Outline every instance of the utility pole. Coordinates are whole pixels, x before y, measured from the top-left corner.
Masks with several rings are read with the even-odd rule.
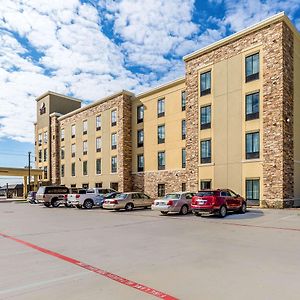
[[[31,191],[30,190],[30,175],[31,161],[31,152],[28,152],[28,187],[27,192]]]

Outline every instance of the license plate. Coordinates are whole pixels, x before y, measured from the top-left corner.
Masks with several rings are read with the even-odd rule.
[[[202,205],[206,203],[206,200],[200,200],[199,199],[198,204]]]

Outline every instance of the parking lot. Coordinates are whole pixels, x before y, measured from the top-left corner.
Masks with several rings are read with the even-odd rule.
[[[137,210],[130,212],[116,212],[99,209],[88,210],[62,207],[52,208],[24,203],[0,203],[0,299],[185,299],[299,299],[300,255],[300,210],[271,210],[249,209],[245,215],[230,214],[225,218],[170,215],[164,216],[150,210]]]

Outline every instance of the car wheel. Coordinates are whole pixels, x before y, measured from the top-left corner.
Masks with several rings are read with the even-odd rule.
[[[219,217],[224,218],[227,214],[227,209],[225,205],[222,205],[220,208],[219,213]]]
[[[243,214],[246,213],[247,207],[246,203],[244,202],[243,202],[241,207],[239,211],[239,213]]]
[[[49,202],[44,202],[44,206],[49,207],[50,207],[51,203]]]
[[[134,205],[131,203],[127,203],[125,207],[126,212],[127,211],[129,211],[133,210]]]
[[[90,199],[86,200],[85,200],[83,204],[83,207],[86,209],[92,209],[93,205],[93,204],[92,200],[88,200]]]
[[[187,205],[183,205],[181,208],[180,213],[181,215],[185,215],[188,214],[188,206]]]
[[[60,204],[58,199],[56,198],[52,200],[51,203],[53,207],[58,207],[59,205]]]
[[[163,215],[167,215],[169,213],[166,211],[161,211],[162,216]]]

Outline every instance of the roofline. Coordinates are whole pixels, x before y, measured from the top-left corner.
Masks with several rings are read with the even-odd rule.
[[[149,90],[136,95],[136,99],[140,99],[140,98],[148,96],[154,93],[156,93],[163,90],[167,88],[170,88],[178,84],[185,82],[185,76],[181,77],[172,81],[162,84]]]
[[[61,97],[71,100],[76,101],[81,103],[82,101],[82,100],[69,96],[68,96],[61,94],[50,91],[48,91],[44,93],[35,99],[37,101],[38,101],[47,96],[50,95]]]
[[[98,105],[105,102],[110,100],[116,97],[124,94],[132,97],[134,94],[126,90],[122,90],[118,92],[101,99],[94,102],[86,106],[79,108],[68,113],[58,118],[59,121],[69,117],[86,110]]]
[[[275,23],[279,21],[284,21],[295,34],[300,38],[300,34],[299,32],[292,23],[285,13],[286,12],[281,12],[264,20],[260,22],[246,28],[240,31],[209,45],[205,47],[195,51],[189,54],[184,56],[183,59],[185,62],[194,58],[200,55],[202,55],[213,50],[238,39],[245,35],[246,35],[263,28],[271,24]]]

